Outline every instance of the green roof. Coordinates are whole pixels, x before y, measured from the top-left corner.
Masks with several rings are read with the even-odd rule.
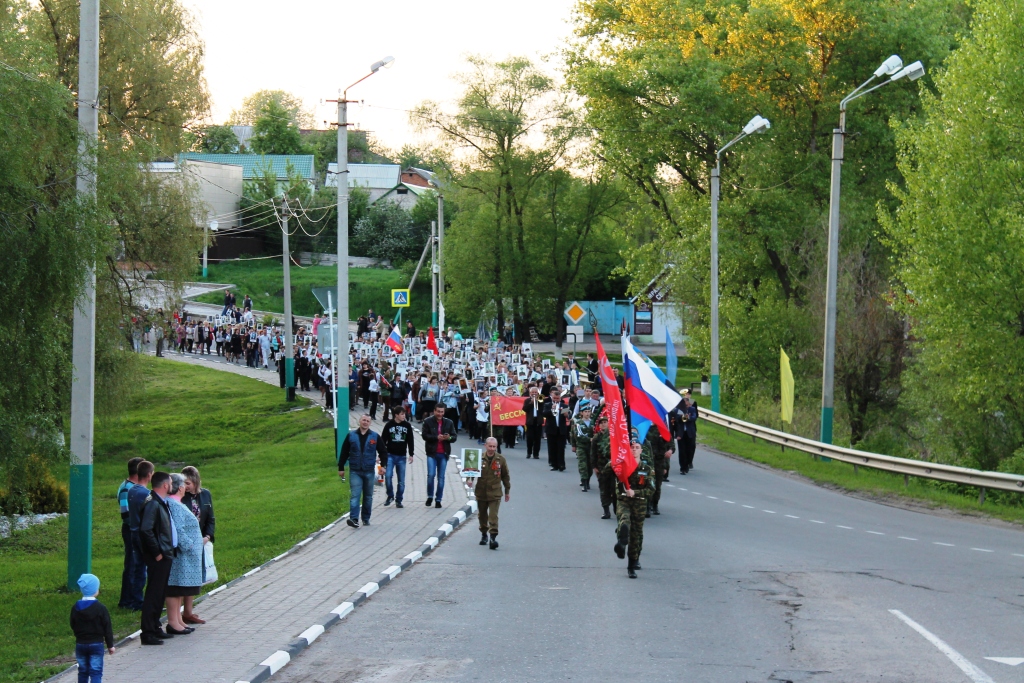
[[[314,155],[278,155],[183,153],[176,156],[178,161],[191,160],[241,166],[243,170],[243,179],[248,180],[258,177],[269,166],[275,173],[278,180],[286,180],[288,173],[288,164],[304,179],[313,180],[314,176]]]

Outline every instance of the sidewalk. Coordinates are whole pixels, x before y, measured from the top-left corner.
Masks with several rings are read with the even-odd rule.
[[[107,680],[137,683],[164,683],[169,677],[216,683],[234,683],[284,644],[293,640],[367,583],[378,580],[382,568],[402,564],[403,556],[415,550],[469,500],[453,457],[449,462],[442,510],[426,506],[426,468],[421,440],[413,464],[408,467],[404,508],[383,507],[385,496],[383,487],[375,487],[372,525],[355,530],[342,522],[249,576],[205,599],[196,610],[207,622],[190,635],[174,637],[159,647],[141,646],[137,637],[106,659],[104,672]],[[276,373],[211,362],[187,357],[185,361],[278,383]],[[62,683],[76,680],[77,672],[73,669],[59,678]],[[379,432],[383,424],[375,422],[372,429]],[[388,600],[386,591],[377,599]]]

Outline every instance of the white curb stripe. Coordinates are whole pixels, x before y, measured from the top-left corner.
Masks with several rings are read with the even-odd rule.
[[[353,611],[354,607],[353,603],[349,602],[344,602],[330,612],[339,616],[339,618],[343,618]]]
[[[271,562],[280,560],[288,555],[290,551],[287,551],[283,553],[273,558],[272,558]]]
[[[227,586],[226,585],[222,585],[215,589],[211,591],[207,594],[207,597],[211,596],[219,592],[224,590]]]
[[[302,541],[299,542],[295,545],[299,546],[303,546],[307,544],[313,540],[311,537],[307,538]]]
[[[128,636],[129,640],[137,637],[141,635],[142,632],[141,629],[135,632],[134,632]]]
[[[325,630],[322,625],[317,624],[312,626],[298,636],[304,639],[311,645],[319,636],[323,634]]]
[[[421,551],[415,551],[403,557],[403,559],[408,559],[414,563],[423,557]]]
[[[373,594],[379,590],[379,584],[375,582],[369,582],[359,589],[357,592],[363,592],[368,597]]]
[[[394,579],[402,571],[401,567],[396,565],[392,565],[380,573],[386,574],[391,578],[389,579]]]
[[[468,503],[470,507],[472,512],[475,513],[478,511],[478,506],[477,501],[471,499]]]
[[[436,537],[429,537],[425,542],[425,544],[431,546],[429,547],[434,548],[439,544],[439,539]]]
[[[286,651],[278,650],[273,654],[262,662],[259,664],[270,667],[272,676],[290,661],[290,656]]]
[[[444,531],[448,535],[452,534],[454,527],[450,524],[446,523],[439,527],[437,531]]]
[[[455,517],[459,518],[460,524],[466,520],[466,513],[461,510],[460,510],[456,512]]]
[[[257,567],[242,575],[244,576],[242,577],[248,577],[260,571],[262,567]]]

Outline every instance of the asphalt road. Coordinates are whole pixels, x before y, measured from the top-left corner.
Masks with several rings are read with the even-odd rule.
[[[769,470],[699,450],[695,470],[685,477],[674,471],[662,494],[661,515],[647,521],[640,578],[628,580],[624,561],[613,556],[614,522],[601,520],[597,492],[580,493],[572,461],[566,473],[551,473],[543,460],[526,462],[524,447],[507,452],[512,480],[512,501],[501,506],[500,550],[479,547],[475,518],[428,557],[332,629],[273,678],[282,681],[320,683],[459,681],[642,681],[751,682],[777,681],[931,683],[1024,681],[1024,667],[985,658],[1024,658],[1024,534],[1015,529],[905,510],[845,496]]]

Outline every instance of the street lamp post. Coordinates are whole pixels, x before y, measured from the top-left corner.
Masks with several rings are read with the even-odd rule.
[[[831,445],[833,438],[835,352],[837,293],[841,170],[844,157],[844,145],[846,110],[849,103],[882,87],[905,77],[912,81],[924,76],[925,70],[920,60],[904,68],[900,56],[892,55],[879,66],[871,77],[843,99],[840,104],[839,127],[833,130],[833,141],[831,175],[827,272],[821,421],[820,440]],[[889,76],[888,80],[865,90],[875,79],[884,76]]]
[[[207,279],[208,271],[207,264],[209,237],[209,231],[217,232],[219,228],[219,224],[217,220],[210,220],[204,230],[203,266],[202,271],[202,276],[204,280]]]
[[[770,128],[770,121],[756,114],[744,127],[741,133],[719,149],[716,154],[716,164],[711,173],[711,340],[711,374],[710,379],[712,396],[711,411],[720,412],[719,330],[718,216],[718,204],[720,192],[720,164],[722,154],[730,147],[750,135],[762,132]]]
[[[336,409],[342,405],[347,407],[349,403],[348,377],[350,373],[347,348],[342,342],[347,339],[349,315],[348,280],[348,203],[349,199],[348,176],[347,104],[349,103],[347,91],[383,68],[390,68],[396,60],[391,55],[370,65],[370,72],[344,89],[337,101],[338,109],[337,205],[338,217],[338,236],[337,240],[338,278],[337,290],[338,298],[339,354],[334,370],[338,378]],[[336,439],[336,456],[340,458],[341,439]]]
[[[286,401],[295,401],[295,363],[293,343],[293,329],[290,272],[289,219],[292,214],[285,195],[281,219],[283,258],[284,302],[285,354],[284,353]]]

